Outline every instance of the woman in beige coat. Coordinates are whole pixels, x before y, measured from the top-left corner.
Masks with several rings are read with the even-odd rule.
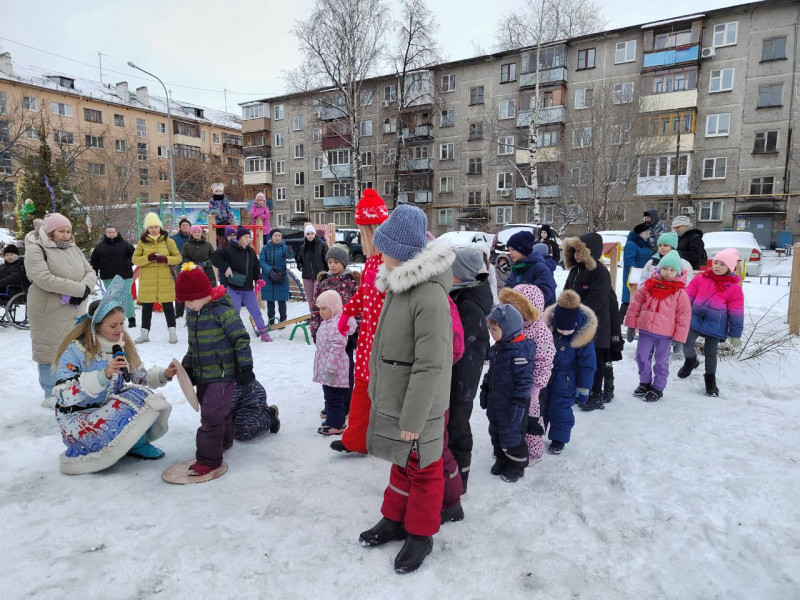
[[[44,220],[34,219],[34,230],[25,236],[25,268],[27,276],[31,283],[27,296],[33,359],[38,365],[40,385],[46,395],[42,406],[51,407],[56,405],[51,391],[56,383],[56,376],[51,366],[59,343],[74,327],[76,318],[86,312],[86,300],[96,285],[96,275],[83,254],[74,242],[71,223],[66,217],[58,213],[45,214]]]

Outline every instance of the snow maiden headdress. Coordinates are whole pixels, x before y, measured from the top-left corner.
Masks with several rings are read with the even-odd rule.
[[[127,297],[125,282],[119,275],[116,275],[109,284],[104,295],[97,306],[93,314],[86,313],[76,320],[78,324],[86,318],[90,318],[90,327],[92,334],[92,338],[96,341],[96,325],[100,323],[109,312],[118,307],[123,308]]]

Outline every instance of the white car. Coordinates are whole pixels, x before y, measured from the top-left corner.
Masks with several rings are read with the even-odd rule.
[[[763,255],[755,236],[751,232],[743,231],[706,232],[702,238],[708,258],[712,259],[719,252],[730,247],[737,249],[740,259],[746,261],[746,275],[758,276],[760,274]]]
[[[468,246],[474,244],[479,244],[486,247],[487,249],[491,249],[492,239],[493,235],[484,232],[468,231],[451,231],[441,235],[436,239],[445,240],[455,246]]]

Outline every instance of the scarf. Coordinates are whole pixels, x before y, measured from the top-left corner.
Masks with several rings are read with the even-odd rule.
[[[736,283],[736,277],[729,272],[725,275],[719,276],[715,274],[710,269],[702,275],[712,280],[715,284],[716,291],[720,293],[724,292],[730,284]]]
[[[685,288],[685,283],[677,280],[668,281],[658,278],[652,278],[652,277],[646,281],[644,285],[648,294],[660,301],[676,293]]]
[[[61,241],[56,241],[54,240],[55,245],[60,249],[64,249],[69,248],[75,245],[74,240],[66,241],[67,242]]]

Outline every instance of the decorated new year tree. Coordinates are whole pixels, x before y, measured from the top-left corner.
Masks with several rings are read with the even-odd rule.
[[[40,145],[36,153],[31,153],[21,159],[22,167],[17,183],[17,198],[16,205],[17,235],[21,238],[32,229],[33,219],[41,219],[47,212],[59,212],[71,219],[72,205],[72,195],[63,191],[67,177],[66,165],[63,160],[54,161],[52,151],[43,136]]]

